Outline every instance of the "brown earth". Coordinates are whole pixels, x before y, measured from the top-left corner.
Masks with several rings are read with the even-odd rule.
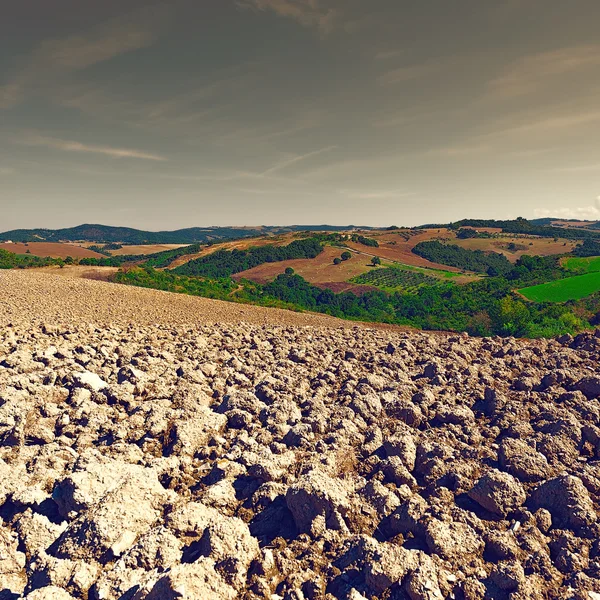
[[[544,238],[528,236],[518,236],[502,235],[502,236],[488,239],[484,238],[454,239],[451,243],[467,249],[474,250],[492,251],[503,254],[513,263],[524,254],[532,255],[547,256],[566,253],[570,253],[573,249],[580,241],[560,239],[555,242],[553,238]],[[514,243],[517,249],[513,251],[508,249],[508,244]]]
[[[538,600],[596,600],[600,592],[600,333],[551,340],[477,339],[462,335],[436,336],[418,332],[379,331],[310,315],[236,305],[42,273],[0,272],[0,514],[0,597],[15,600],[444,600]]]
[[[187,246],[189,244],[156,244],[152,245],[124,245],[121,249],[109,251],[111,255],[119,256],[122,255],[143,255],[152,254],[175,249]]]
[[[41,257],[60,258],[66,258],[69,256],[73,258],[103,258],[103,255],[90,250],[81,246],[69,243],[34,242],[30,242],[26,245],[22,243],[0,243],[0,248],[17,254],[26,254],[28,250],[30,254]]]

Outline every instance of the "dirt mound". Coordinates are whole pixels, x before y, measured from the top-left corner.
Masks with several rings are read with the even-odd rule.
[[[86,306],[100,299],[93,294],[123,292],[134,309],[151,298],[177,301],[175,295],[128,296],[129,289],[92,282],[51,279],[68,318],[38,322],[57,298],[25,304],[7,277],[0,280],[11,293],[2,297],[0,347],[0,598],[116,600],[199,599],[482,599],[569,598],[593,600],[600,594],[600,545],[599,541],[600,447],[600,337],[589,334],[553,341],[500,340],[364,329],[252,324],[183,325],[142,315],[138,322],[93,320],[71,297],[87,289]],[[97,315],[107,316],[107,307],[97,306]]]

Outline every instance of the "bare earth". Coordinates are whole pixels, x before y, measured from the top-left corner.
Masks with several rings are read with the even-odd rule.
[[[26,254],[28,250],[30,254],[41,257],[62,258],[66,258],[69,256],[73,258],[103,258],[103,255],[78,245],[69,243],[39,242],[31,242],[26,245],[22,243],[0,243],[0,248],[16,254]]]
[[[462,600],[597,600],[600,593],[600,373],[600,333],[536,341],[375,330],[317,316],[237,305],[38,272],[3,271],[0,280],[0,598],[36,600]]]

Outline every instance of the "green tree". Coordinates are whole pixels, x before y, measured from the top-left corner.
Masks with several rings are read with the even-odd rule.
[[[381,260],[378,256],[374,256],[371,260],[371,265],[373,266],[377,266],[381,264]]]
[[[345,261],[351,259],[352,255],[349,251],[344,251],[341,255],[341,260]]]
[[[288,275],[293,275],[295,272],[293,268],[291,267],[287,267],[285,270],[285,274]]]
[[[341,264],[342,260],[341,258],[337,257],[336,256],[333,260],[333,264],[336,265],[337,265]]]

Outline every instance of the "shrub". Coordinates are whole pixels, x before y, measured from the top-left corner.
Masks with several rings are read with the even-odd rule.
[[[341,264],[342,260],[341,258],[337,257],[336,256],[333,260],[333,264],[336,265],[337,265]]]
[[[341,254],[341,260],[345,261],[351,259],[352,255],[349,251],[346,251]]]

